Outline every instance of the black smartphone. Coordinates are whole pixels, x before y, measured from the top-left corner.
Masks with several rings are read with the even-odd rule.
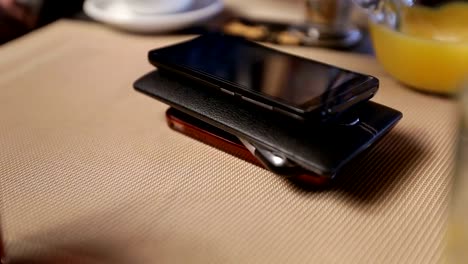
[[[315,117],[325,120],[337,115],[357,104],[370,98],[377,92],[379,82],[377,78],[343,69],[286,53],[238,37],[226,35],[219,33],[213,33],[198,37],[188,41],[170,46],[150,51],[148,55],[149,61],[163,73],[170,73],[174,76],[187,77],[192,80],[197,81],[226,93],[270,110],[280,112],[301,119],[309,119]]]
[[[268,151],[274,154],[279,154],[305,170],[331,179],[343,166],[374,143],[389,131],[401,118],[402,114],[398,111],[371,101],[363,102],[333,122],[302,121],[287,117],[255,106],[241,100],[235,100],[230,96],[213,90],[197,83],[180,79],[169,78],[158,71],[154,71],[138,79],[134,84],[134,88],[184,113],[219,129],[251,143],[260,153],[259,157],[268,158],[264,151]]]

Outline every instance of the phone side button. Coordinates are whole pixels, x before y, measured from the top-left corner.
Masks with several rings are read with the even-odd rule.
[[[219,88],[221,92],[223,92],[230,95],[235,96],[235,93],[231,91],[227,90],[223,88]]]
[[[257,105],[270,110],[273,110],[273,107],[269,105],[262,103],[247,97],[241,96],[242,99],[246,101]]]

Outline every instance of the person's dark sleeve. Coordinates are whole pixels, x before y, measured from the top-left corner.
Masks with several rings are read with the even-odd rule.
[[[69,17],[77,13],[82,10],[82,7],[84,0],[45,0],[42,6],[40,11],[39,16],[38,26],[42,26],[63,17]]]

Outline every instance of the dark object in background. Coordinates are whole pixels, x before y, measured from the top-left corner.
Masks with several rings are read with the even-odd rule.
[[[420,0],[418,4],[425,5],[423,6],[436,7],[445,4],[449,3],[450,2],[456,2],[461,0]]]
[[[2,44],[10,40],[18,37],[26,33],[30,30],[25,24],[11,16],[6,10],[0,7],[0,44]]]
[[[43,2],[40,13],[39,12],[38,26],[42,26],[54,21],[60,18],[65,17],[69,17],[73,15],[82,10],[82,7],[84,0],[43,0]]]
[[[0,44],[21,36],[39,27],[43,26],[60,18],[73,15],[82,9],[83,0],[69,0],[65,1],[61,0],[0,0]]]

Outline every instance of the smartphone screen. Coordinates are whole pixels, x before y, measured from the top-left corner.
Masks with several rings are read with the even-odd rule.
[[[151,51],[149,55],[150,61],[155,65],[169,70],[174,69],[187,75],[213,83],[229,93],[233,93],[266,105],[271,108],[276,107],[284,111],[291,111],[301,115],[321,107],[327,113],[341,111],[359,101],[372,97],[378,86],[378,80],[372,77],[278,51],[240,38],[218,34],[209,34],[194,39],[190,41],[165,48]]]

